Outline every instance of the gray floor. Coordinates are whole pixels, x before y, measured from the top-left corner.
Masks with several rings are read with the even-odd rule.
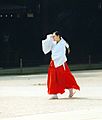
[[[49,97],[47,93],[46,82],[47,78],[47,74],[39,75],[34,75],[14,76],[1,76],[0,79],[0,120],[53,120],[81,120],[102,120],[102,70],[95,70],[91,71],[80,71],[72,72],[81,88],[81,92],[77,91],[75,95],[72,99],[68,98],[68,90],[62,95],[58,94],[59,99],[57,100],[49,100]]]

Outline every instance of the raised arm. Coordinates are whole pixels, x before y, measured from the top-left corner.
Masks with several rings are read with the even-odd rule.
[[[42,49],[44,53],[45,54],[49,53],[51,51],[53,44],[52,35],[51,34],[46,36],[48,37],[44,40],[42,40]]]

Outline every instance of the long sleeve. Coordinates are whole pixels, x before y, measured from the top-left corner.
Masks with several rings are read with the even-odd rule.
[[[44,53],[45,54],[49,53],[51,51],[53,44],[53,40],[51,39],[51,35],[47,35],[47,38],[44,40],[42,40],[42,49]]]

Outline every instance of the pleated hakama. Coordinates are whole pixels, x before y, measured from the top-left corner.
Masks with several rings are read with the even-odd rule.
[[[67,62],[63,63],[65,64],[60,66],[56,68],[55,69],[54,62],[55,61],[51,60],[50,63],[48,70],[48,79],[47,83],[48,89],[48,94],[59,94],[57,93],[63,94],[65,91],[65,89],[73,89],[80,90],[80,88],[71,72],[68,66]]]

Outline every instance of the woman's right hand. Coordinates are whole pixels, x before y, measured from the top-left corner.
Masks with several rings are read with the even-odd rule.
[[[53,39],[53,35],[52,34],[48,34],[47,37],[49,39]]]
[[[48,34],[47,37],[52,37],[52,34]]]

